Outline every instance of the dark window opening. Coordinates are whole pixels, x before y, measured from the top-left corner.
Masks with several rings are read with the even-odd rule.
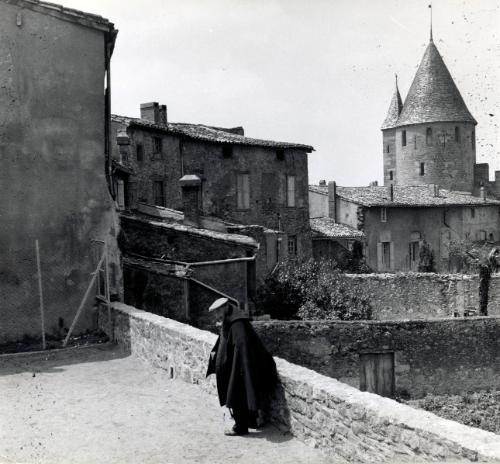
[[[432,145],[432,128],[427,128],[426,131],[426,145],[428,146]]]
[[[394,174],[392,170],[390,170],[389,173],[389,180],[394,180]]]
[[[489,233],[489,241],[494,241],[494,237],[493,233]]]
[[[475,209],[473,208],[470,209],[470,214],[471,218],[475,218]]]
[[[285,159],[285,154],[284,149],[277,149],[276,152],[276,156],[277,160],[282,161]]]
[[[165,205],[164,192],[164,188],[163,181],[154,181],[153,184],[153,191],[154,203],[155,205],[164,207]]]
[[[223,145],[222,150],[223,158],[231,158],[233,155],[233,146],[231,145]]]
[[[294,235],[290,235],[292,236],[288,236],[288,255],[291,256],[296,256],[297,254],[297,237]]]
[[[407,145],[406,134],[406,130],[403,130],[402,133],[402,146],[406,146]]]
[[[162,139],[159,137],[153,137],[153,153],[156,154],[161,154],[162,150]]]
[[[138,162],[142,162],[144,157],[144,152],[143,145],[141,144],[137,144],[136,149],[136,158]]]
[[[422,177],[425,173],[425,163],[421,162],[423,163],[420,163],[420,174]]]
[[[389,153],[390,153],[390,145],[387,145],[386,148],[386,152]]]
[[[460,142],[460,128],[457,126],[455,126],[455,142],[458,143]]]

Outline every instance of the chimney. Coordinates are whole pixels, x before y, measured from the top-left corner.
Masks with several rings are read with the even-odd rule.
[[[166,126],[168,121],[167,114],[167,106],[165,105],[160,105],[159,110],[159,124],[164,125]]]
[[[369,184],[370,187],[378,186],[378,181],[376,180],[372,181]]]
[[[439,185],[435,184],[428,184],[429,191],[431,195],[431,196],[435,197],[439,197]]]
[[[486,201],[487,199],[487,195],[486,188],[483,186],[481,186],[480,189],[480,196],[483,201]]]
[[[156,124],[160,124],[160,108],[158,102],[152,102],[148,103],[144,103],[140,105],[140,109],[141,119],[149,121]],[[166,116],[166,107],[165,109],[165,118]]]
[[[336,183],[334,182],[328,182],[328,217],[334,220],[334,222],[337,222],[336,209]]]
[[[179,180],[182,191],[182,199],[184,215],[184,224],[199,227],[200,225],[200,206],[199,202],[200,196],[201,179],[195,175],[185,175]]]
[[[326,180],[320,180],[319,182],[319,186],[322,187],[326,187],[327,183],[326,185]]]

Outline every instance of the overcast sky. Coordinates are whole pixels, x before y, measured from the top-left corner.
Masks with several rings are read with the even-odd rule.
[[[230,127],[243,125],[247,136],[313,145],[316,150],[309,156],[309,181],[314,184],[321,179],[335,180],[341,185],[366,185],[372,180],[382,180],[382,147],[380,126],[385,117],[394,88],[394,73],[398,73],[403,101],[429,41],[429,2],[425,0],[79,0],[59,0],[63,5],[106,16],[120,30],[112,62],[113,113],[139,117],[140,102],[156,101],[168,105],[168,117],[171,122],[188,122]],[[490,163],[490,170],[500,169],[500,139],[498,123],[500,116],[500,2],[496,0],[433,0],[434,40],[469,109],[477,121],[477,161]]]

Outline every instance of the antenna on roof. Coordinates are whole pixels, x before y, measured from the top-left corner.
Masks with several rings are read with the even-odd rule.
[[[430,10],[430,42],[433,42],[433,38],[432,23],[432,4],[429,4],[428,6]]]

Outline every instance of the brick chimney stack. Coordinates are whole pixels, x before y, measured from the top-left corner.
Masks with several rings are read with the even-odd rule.
[[[336,183],[334,182],[328,182],[328,216],[336,222],[337,222],[336,211]]]
[[[199,201],[200,197],[201,179],[195,175],[185,175],[179,180],[182,191],[182,199],[184,215],[184,224],[199,227],[200,225],[200,214],[201,206]]]
[[[167,106],[165,105],[160,105],[159,110],[159,121],[158,123],[162,125],[167,125],[168,120],[167,115]]]
[[[160,120],[160,110],[158,102],[152,102],[148,103],[144,103],[140,105],[140,112],[141,118],[154,123],[158,124]]]

